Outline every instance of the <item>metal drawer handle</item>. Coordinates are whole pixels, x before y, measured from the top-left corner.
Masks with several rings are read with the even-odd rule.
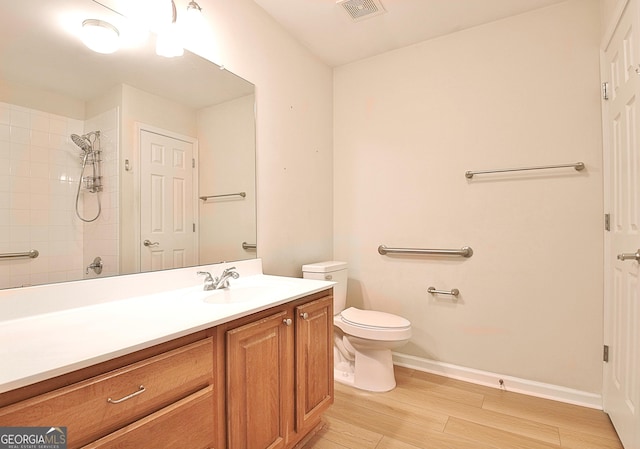
[[[307,320],[309,318],[309,314],[306,312],[302,312],[304,313],[300,313],[300,317],[305,320]]]
[[[107,400],[108,403],[115,404],[121,403],[134,397],[141,394],[146,391],[145,387],[142,385],[140,385],[138,391],[135,392],[124,397],[120,399],[114,400],[113,399],[109,397]]]
[[[640,249],[638,249],[635,254],[624,253],[617,256],[617,259],[623,261],[633,259],[639,262],[640,262]]]
[[[283,319],[283,323],[287,326],[291,326],[293,322],[291,318],[285,318],[287,319]]]

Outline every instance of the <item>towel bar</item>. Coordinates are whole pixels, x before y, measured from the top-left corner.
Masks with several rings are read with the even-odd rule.
[[[479,174],[484,174],[497,173],[519,171],[540,170],[562,168],[573,168],[577,171],[581,171],[585,168],[585,164],[582,162],[576,162],[578,163],[555,165],[543,166],[525,167],[519,168],[497,169],[493,170],[473,171],[469,171],[465,172],[465,177],[469,179],[473,178],[474,175]]]
[[[439,290],[434,287],[428,287],[427,292],[433,295],[438,294],[450,295],[456,297],[459,295],[459,290],[455,288],[450,290],[451,291],[443,290]]]
[[[379,245],[378,250],[379,254],[383,255],[392,254],[404,254],[427,255],[442,255],[461,256],[467,258],[473,256],[473,251],[471,247],[466,246],[458,250],[456,249],[431,249],[409,248],[389,248],[384,245]]]

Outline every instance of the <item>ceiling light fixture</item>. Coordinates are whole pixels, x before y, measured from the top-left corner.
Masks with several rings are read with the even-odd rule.
[[[82,22],[82,40],[85,45],[92,50],[99,53],[108,54],[115,52],[120,47],[120,35],[118,29],[110,23],[96,19],[88,19]]]

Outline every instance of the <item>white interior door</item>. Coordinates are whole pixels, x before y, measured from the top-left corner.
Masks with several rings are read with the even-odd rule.
[[[638,0],[629,0],[605,49],[602,60],[602,71],[603,81],[608,83],[608,99],[602,103],[605,127],[605,187],[606,207],[610,215],[610,229],[605,238],[605,343],[609,349],[609,360],[605,363],[603,394],[605,412],[609,414],[623,444],[626,449],[640,449],[640,266],[634,255],[640,247],[640,151],[638,138],[640,134],[640,76],[636,71],[640,62],[640,34]],[[623,254],[628,254],[622,261],[618,256]]]
[[[151,271],[170,268],[177,268],[196,265],[197,261],[194,209],[194,170],[192,161],[194,156],[194,143],[142,129],[140,133],[140,227],[140,257],[141,271]]]

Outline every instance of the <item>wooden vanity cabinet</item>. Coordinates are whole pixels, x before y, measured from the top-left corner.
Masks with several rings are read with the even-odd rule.
[[[0,426],[54,426],[67,427],[67,449],[176,449],[291,449],[321,425],[321,414],[333,403],[333,299],[331,290],[327,290],[193,334],[31,385],[0,394]]]
[[[325,291],[252,316],[247,320],[239,320],[218,328],[218,342],[225,341],[224,347],[219,347],[219,352],[225,355],[224,361],[226,368],[225,408],[219,412],[226,415],[226,429],[219,428],[220,435],[226,434],[226,442],[219,441],[218,446],[230,449],[287,449],[292,447],[320,425],[321,414],[333,403],[333,334],[332,295]]]
[[[197,449],[214,448],[215,406],[213,389],[215,344],[212,337],[203,332],[119,358],[117,362],[110,361],[73,373],[0,395],[3,404],[18,399],[22,399],[0,409],[0,426],[37,427],[58,426],[67,428],[67,449],[86,448],[135,448],[152,447],[156,449],[181,447]],[[172,438],[181,438],[181,444],[172,444]]]

